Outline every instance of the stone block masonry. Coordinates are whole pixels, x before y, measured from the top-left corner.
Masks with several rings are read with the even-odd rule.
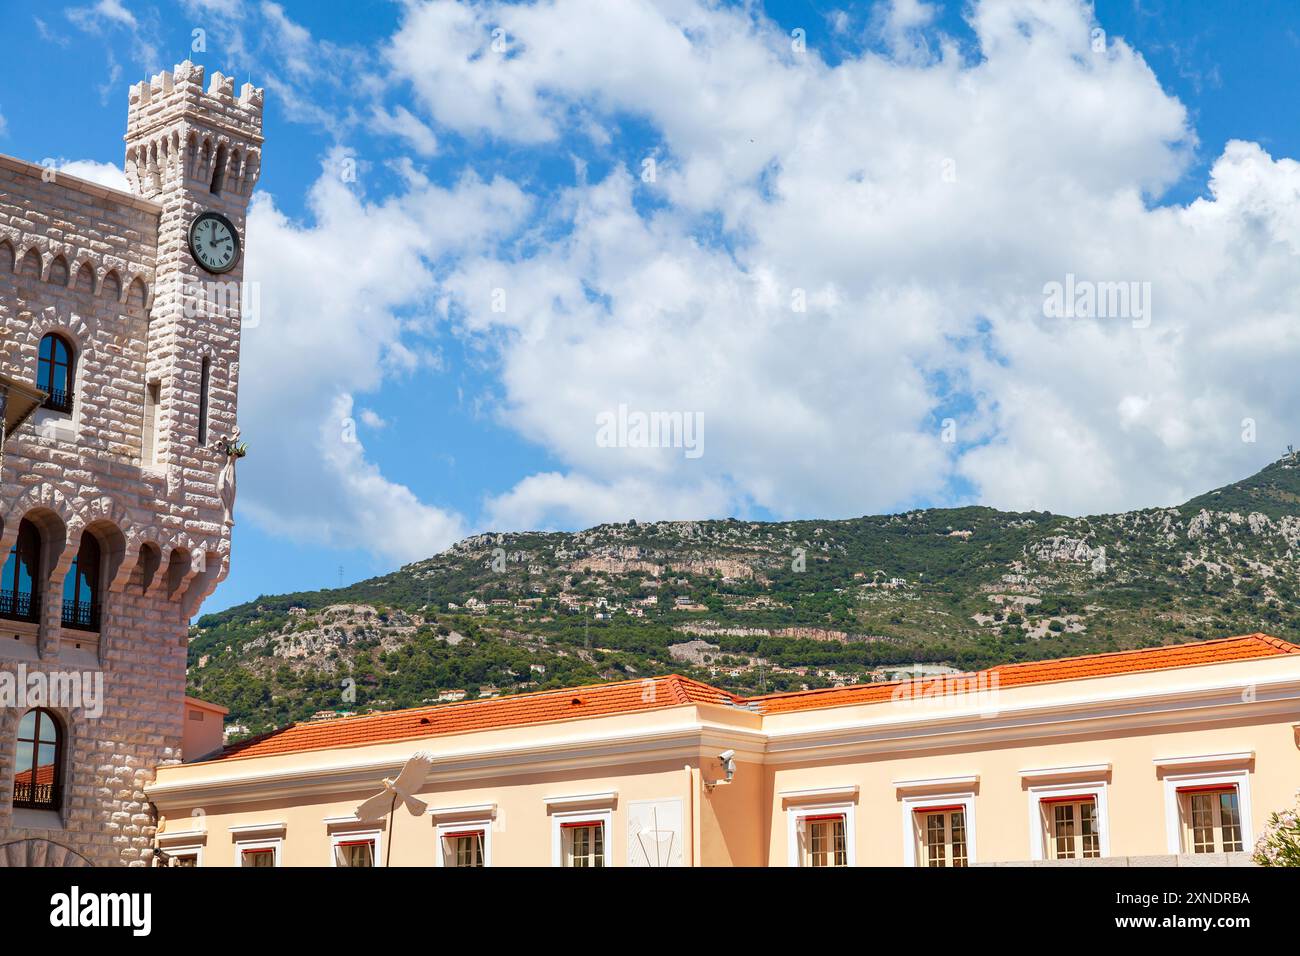
[[[81,701],[50,701],[47,708],[61,735],[55,808],[15,806],[19,725],[32,700],[11,707],[0,699],[0,866],[53,862],[140,866],[152,864],[155,815],[143,791],[159,766],[181,759],[188,621],[230,568],[230,523],[219,479],[236,426],[243,262],[219,277],[203,270],[189,252],[189,226],[200,212],[220,212],[243,236],[248,202],[261,169],[263,93],[247,84],[236,97],[231,79],[214,72],[206,89],[204,68],[187,62],[129,89],[125,163],[129,193],[107,188],[0,154],[0,374],[42,388],[66,375],[67,395],[55,396],[6,442],[0,468],[0,565],[31,558],[33,608],[0,594],[0,683],[19,674],[102,676],[100,709]],[[65,607],[65,586],[77,573],[89,537],[98,560],[86,577],[94,608],[89,626]],[[71,360],[63,367],[48,361],[50,336],[64,345]],[[0,592],[11,591],[22,573],[0,581]]]

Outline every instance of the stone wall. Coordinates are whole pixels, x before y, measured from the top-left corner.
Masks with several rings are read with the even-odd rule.
[[[235,100],[229,79],[215,73],[211,90],[203,91],[203,69],[187,63],[131,89],[126,164],[134,194],[109,189],[0,155],[0,373],[31,383],[37,381],[39,341],[51,331],[68,340],[76,356],[72,411],[44,409],[7,441],[0,467],[0,565],[14,545],[23,519],[39,529],[42,543],[37,588],[43,599],[38,623],[0,618],[0,678],[37,674],[102,683],[102,714],[91,698],[51,705],[65,732],[62,806],[58,813],[12,808],[16,730],[26,706],[0,706],[0,865],[43,860],[138,865],[151,863],[155,820],[143,790],[159,765],[181,759],[188,621],[229,568],[230,527],[218,476],[228,458],[218,442],[232,437],[236,420],[242,264],[223,277],[207,276],[188,255],[188,223],[205,208],[225,213],[240,230],[260,165],[261,91],[249,87]],[[62,627],[63,584],[85,534],[96,537],[102,555],[99,632]],[[208,283],[235,288],[234,299],[208,296]],[[203,367],[211,375],[206,410],[200,404]],[[199,441],[199,421],[207,418],[207,441]]]

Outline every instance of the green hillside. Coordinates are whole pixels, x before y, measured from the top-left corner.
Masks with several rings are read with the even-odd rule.
[[[1258,630],[1300,640],[1296,586],[1300,544],[1300,458],[1291,453],[1255,475],[1175,507],[1078,518],[1042,513],[1009,513],[981,507],[937,509],[836,521],[744,522],[738,520],[610,524],[575,533],[511,533],[474,536],[433,557],[349,587],[268,597],[201,618],[190,637],[190,693],[231,707],[231,722],[250,734],[325,710],[356,712],[437,702],[444,692],[504,693],[678,671],[742,693],[884,679],[900,667],[920,663],[961,668],[1215,637]]]

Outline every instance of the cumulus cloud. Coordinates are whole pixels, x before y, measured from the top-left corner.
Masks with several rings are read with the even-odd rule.
[[[1297,166],[1248,143],[1231,143],[1212,170],[1209,197],[1180,208],[1158,200],[1185,172],[1196,140],[1184,105],[1166,93],[1141,56],[1119,38],[1096,44],[1091,7],[1071,1],[974,3],[968,14],[977,49],[969,53],[934,29],[930,4],[897,0],[879,23],[885,45],[828,64],[753,11],[680,1],[658,5],[562,0],[536,5],[434,3],[412,4],[386,52],[394,76],[410,86],[430,124],[540,150],[631,113],[650,123],[662,141],[654,182],[638,177],[640,157],[627,157],[608,175],[546,197],[546,222],[561,235],[527,256],[466,256],[444,283],[462,331],[490,343],[501,359],[501,420],[552,453],[566,467],[524,480],[489,506],[493,519],[563,525],[619,515],[610,492],[668,509],[684,501],[714,514],[756,506],[784,515],[858,514],[972,496],[1003,507],[1084,512],[1172,502],[1262,465],[1293,438],[1300,390],[1292,373],[1299,333],[1285,317],[1300,291],[1296,268]],[[647,411],[694,410],[708,422],[707,452],[695,461],[662,447],[601,448],[593,439],[593,417],[622,403]],[[1151,283],[1151,312],[1146,325],[1122,315],[1060,320],[1044,315],[1044,285],[1072,276],[1095,283]],[[1242,442],[1243,419],[1257,420],[1261,447]],[[502,289],[506,309],[490,302],[485,289]]]
[[[61,158],[47,158],[41,161],[41,165],[72,176],[110,188],[125,191],[130,191],[129,183],[122,169],[114,164],[88,160],[69,160]]]
[[[516,186],[500,180],[484,182],[469,173],[452,188],[439,188],[412,171],[405,190],[378,202],[368,201],[337,175],[345,155],[337,152],[328,157],[309,195],[310,225],[288,219],[268,194],[257,194],[249,213],[246,278],[260,290],[260,321],[243,331],[241,364],[241,427],[258,456],[241,474],[240,508],[260,525],[297,538],[374,551],[392,560],[412,560],[448,545],[465,531],[465,522],[452,512],[422,503],[408,487],[389,481],[366,455],[353,418],[354,395],[379,390],[388,376],[408,371],[412,342],[433,330],[408,311],[431,315],[435,285],[430,267],[441,257],[477,254],[520,221],[530,204]],[[362,411],[362,421],[375,428],[375,420]]]
[[[305,221],[290,219],[272,195],[258,194],[250,211],[247,278],[260,284],[262,322],[244,330],[240,423],[256,452],[241,475],[240,513],[277,532],[343,547],[379,548],[393,561],[422,557],[475,528],[573,527],[603,521],[724,515],[839,516],[974,499],[1005,508],[1089,512],[1175,502],[1255,469],[1294,438],[1300,401],[1294,304],[1300,297],[1300,165],[1247,142],[1230,142],[1211,169],[1205,198],[1173,206],[1160,197],[1184,175],[1197,140],[1184,105],[1166,93],[1139,53],[1115,37],[1096,47],[1091,7],[1068,0],[972,3],[973,47],[944,36],[922,0],[894,0],[871,23],[869,47],[825,60],[750,7],[672,0],[656,4],[560,0],[532,5],[411,2],[381,52],[388,86],[364,75],[354,111],[326,109],[311,95],[329,82],[320,63],[357,61],[353,50],[324,51],[272,2],[256,8],[287,50],[275,81],[292,94],[291,115],[396,137],[416,153],[462,171],[452,183],[433,184],[410,159],[389,164],[396,188],[376,199],[336,175],[353,155],[336,149],[311,187]],[[540,473],[519,475],[476,514],[461,514],[388,477],[356,432],[385,426],[368,401],[395,377],[442,373],[442,336],[451,331],[496,377],[488,393],[466,397],[551,459]],[[1043,309],[1047,283],[1149,283],[1146,316],[1050,317]],[[600,417],[620,410],[696,416],[706,438],[697,457],[670,443],[598,440]],[[573,184],[475,175],[476,143],[499,144],[517,169],[562,157],[580,171]],[[655,176],[610,132],[630,117],[650,133]],[[1248,420],[1259,443],[1242,442]]]
[[[146,69],[156,68],[158,61],[158,28],[155,17],[148,23],[143,22],[120,0],[97,0],[89,5],[69,7],[65,12],[67,18],[75,27],[89,34],[101,34],[108,30],[122,30],[130,37],[133,57],[138,64]],[[116,63],[109,51],[110,85],[116,81]],[[48,34],[48,30],[42,25],[38,27],[43,35]]]
[[[671,487],[633,477],[601,481],[579,474],[541,473],[526,477],[508,492],[491,498],[487,504],[485,526],[490,528],[548,530],[590,526],[599,523],[639,520],[691,520],[703,515],[720,513],[731,505],[731,489],[706,483],[688,488]]]

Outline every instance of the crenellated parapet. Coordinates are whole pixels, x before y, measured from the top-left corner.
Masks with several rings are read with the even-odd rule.
[[[248,198],[260,175],[264,91],[246,82],[236,98],[233,78],[214,71],[208,89],[204,90],[204,68],[185,60],[171,72],[162,72],[130,89],[125,170],[134,191],[153,199],[169,186],[181,184],[217,186],[219,190]]]

